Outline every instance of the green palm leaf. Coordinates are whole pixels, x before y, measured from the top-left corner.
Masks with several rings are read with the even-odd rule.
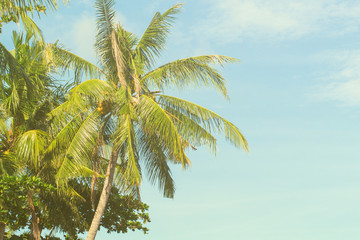
[[[194,146],[201,146],[206,145],[215,155],[217,151],[217,143],[216,138],[198,123],[200,119],[196,117],[196,121],[192,119],[194,116],[191,118],[173,108],[165,108],[167,112],[173,115],[178,121],[175,121],[178,131],[185,140],[191,143],[193,148],[195,148]]]
[[[165,48],[167,36],[169,33],[173,22],[175,18],[174,15],[178,14],[181,10],[183,4],[176,4],[165,12],[166,13],[160,14],[158,11],[155,15],[149,25],[140,39],[136,48],[135,47],[135,52],[144,64],[149,68],[151,67],[155,60],[155,57],[159,57],[162,50]]]
[[[60,124],[60,120],[55,123],[56,128],[53,128],[53,132],[54,136],[52,141],[51,142],[47,147],[44,153],[45,156],[51,157],[55,158],[58,155],[62,153],[62,152],[66,147],[69,143],[69,140],[73,139],[74,136],[81,125],[82,121],[80,114],[78,114],[65,124],[62,126],[64,124]],[[60,131],[57,130],[60,129]]]
[[[40,165],[42,154],[46,146],[49,136],[46,132],[39,130],[30,130],[32,131],[28,131],[21,135],[16,144],[16,153],[18,160],[29,163],[36,169],[38,169]]]
[[[38,9],[36,8],[40,5],[47,7],[49,7],[52,9],[56,9],[57,7],[57,0],[8,0],[4,1],[0,1],[0,13],[3,14],[7,14],[11,12],[20,13],[18,14],[26,12],[26,9]]]
[[[86,171],[86,166],[89,166],[89,158],[90,160],[92,146],[95,144],[98,133],[99,121],[99,114],[97,110],[94,110],[87,118],[82,121],[79,127],[71,139],[61,139],[62,142],[67,141],[69,142],[69,144],[64,152],[64,156],[58,164],[58,171],[56,175],[57,183],[60,185],[64,184],[69,176],[76,176],[84,172],[84,168]]]
[[[211,86],[222,93],[224,97],[228,98],[227,90],[225,86],[226,82],[219,72],[219,71],[209,66],[209,64],[220,64],[221,66],[229,62],[236,62],[236,59],[219,55],[207,55],[203,56],[193,57],[178,60],[171,62],[159,67],[143,76],[141,81],[147,85],[154,86],[162,90],[168,87],[173,87],[182,88],[186,86],[193,86],[197,87],[204,86]]]
[[[4,107],[7,111],[9,113],[15,114],[18,110],[20,103],[20,99],[18,91],[14,82],[13,84],[10,95],[5,99],[4,99],[2,103]]]
[[[32,94],[34,90],[34,85],[31,80],[27,75],[23,68],[17,61],[11,52],[10,53],[0,41],[0,76],[4,76],[8,74],[11,82],[14,84],[20,85],[20,81],[24,83],[26,87],[28,95],[28,96]]]
[[[114,134],[114,148],[120,150],[120,157],[122,160],[122,164],[124,167],[124,176],[127,182],[131,185],[139,185],[141,182],[141,174],[139,165],[139,155],[137,151],[135,133],[134,126],[131,117],[130,113],[118,117],[120,118],[118,122],[119,124],[115,133]]]
[[[175,188],[175,184],[172,175],[171,170],[167,162],[168,159],[165,153],[166,151],[166,145],[165,147],[160,138],[155,135],[149,135],[149,133],[139,130],[137,135],[139,139],[139,151],[142,158],[141,162],[143,162],[145,166],[146,173],[150,183],[158,185],[159,190],[163,192],[164,197],[170,198],[174,198]]]
[[[86,60],[74,54],[67,50],[62,46],[56,43],[54,44],[47,44],[46,48],[44,52],[44,58],[48,64],[56,65],[54,67],[59,67],[65,72],[73,71],[75,76],[74,80],[77,85],[79,83],[83,75],[87,78],[99,78],[104,72],[100,68]]]
[[[172,151],[173,157],[176,162],[180,162],[184,168],[190,164],[190,162],[184,152],[183,145],[180,134],[178,132],[176,126],[173,121],[170,115],[165,112],[154,100],[145,95],[142,95],[138,104],[137,105],[137,114],[140,116],[141,122],[146,131],[153,135],[157,135],[163,142],[168,150]]]
[[[8,128],[6,122],[7,118],[8,118],[4,110],[0,107],[0,135],[4,135],[2,136],[7,137],[8,135]]]
[[[33,36],[41,42],[44,42],[44,40],[41,29],[37,26],[33,20],[25,13],[20,13],[22,24],[24,27],[25,31],[29,34]]]
[[[158,100],[160,105],[164,107],[164,109],[174,109],[180,112],[190,118],[201,123],[204,127],[210,131],[215,132],[219,132],[224,134],[227,140],[228,140],[236,146],[244,149],[248,151],[248,145],[246,140],[239,130],[235,125],[223,118],[217,114],[205,108],[198,105],[182,99],[174,97],[164,95],[160,95]]]
[[[115,89],[113,85],[111,85],[111,83],[101,80],[97,79],[92,79],[84,82],[78,85],[69,91],[71,95],[70,100],[71,102],[72,97],[79,96],[85,97],[96,100],[101,100],[107,95],[111,95],[115,93]]]

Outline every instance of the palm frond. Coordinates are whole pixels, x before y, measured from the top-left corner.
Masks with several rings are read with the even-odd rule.
[[[42,155],[43,152],[46,147],[46,146],[49,136],[46,132],[39,130],[30,130],[32,131],[28,131],[21,135],[16,144],[16,154],[18,159],[24,162],[27,162],[36,169],[40,168],[40,163]]]
[[[8,118],[5,112],[0,105],[0,134],[6,137],[7,137],[8,133],[8,127],[6,123],[6,122]]]
[[[20,19],[29,18],[27,15],[33,16],[33,14],[35,11],[39,17],[41,12],[45,12],[47,8],[54,10],[57,8],[57,0],[0,0],[0,17],[11,17],[11,21],[18,23]],[[25,23],[23,20],[22,22],[26,30],[30,30],[30,31],[34,32],[34,29],[30,29],[26,28],[32,25],[31,23],[29,26],[25,19]],[[63,0],[64,4],[67,0]],[[1,25],[0,27],[0,34],[1,32]]]
[[[220,133],[224,134],[226,139],[228,140],[236,146],[244,149],[248,152],[248,145],[246,140],[237,127],[233,124],[227,120],[223,118],[217,114],[205,108],[198,105],[182,99],[174,97],[164,95],[160,95],[158,100],[160,105],[165,109],[174,109],[179,112],[203,125],[205,129],[209,130],[211,132]]]
[[[91,151],[92,147],[95,143],[98,132],[99,122],[99,114],[97,110],[94,110],[87,118],[82,121],[79,127],[71,139],[67,138],[60,140],[69,142],[69,143],[64,152],[63,158],[59,161],[58,166],[58,171],[56,175],[57,184],[61,185],[65,184],[69,176],[76,176],[84,172],[84,170],[89,164],[89,159],[91,155]],[[89,173],[90,177],[92,175]]]
[[[27,75],[23,68],[17,61],[11,52],[10,53],[0,41],[0,75],[4,76],[8,74],[9,75],[9,79],[11,80],[13,84],[17,83],[20,81],[24,82],[27,92],[28,96],[31,96],[35,89],[34,90],[34,85],[32,81]]]
[[[124,166],[124,176],[127,182],[131,185],[139,185],[141,182],[141,171],[139,165],[139,155],[137,149],[137,142],[136,142],[134,126],[131,117],[129,113],[119,119],[119,124],[115,133],[114,134],[114,149],[120,149],[120,158],[122,158],[122,163]]]
[[[53,10],[57,8],[57,0],[8,0],[4,1],[0,1],[0,8],[1,9],[0,13],[5,14],[13,13],[16,14],[26,13],[29,9],[33,9],[39,12],[42,11],[41,9],[37,10],[39,6],[42,6],[49,7]],[[63,0],[63,3],[67,1]]]
[[[145,165],[146,172],[150,183],[158,185],[159,190],[163,192],[164,197],[170,198],[174,198],[175,188],[175,184],[172,175],[170,167],[168,166],[165,146],[163,146],[161,139],[155,135],[150,135],[143,131],[139,130],[137,134],[139,139],[139,149],[142,161]]]
[[[228,95],[226,87],[226,82],[218,70],[213,68],[208,64],[218,64],[222,65],[229,62],[234,62],[238,60],[229,57],[218,55],[206,55],[204,56],[192,57],[178,60],[171,62],[159,67],[143,76],[141,81],[151,86],[154,86],[162,90],[167,87],[173,87],[182,88],[186,86],[195,86],[193,87],[208,86],[213,87],[217,90],[222,93],[224,97],[228,98]]]
[[[53,158],[57,156],[55,155],[60,155],[69,143],[69,140],[73,139],[82,122],[81,114],[78,114],[65,124],[63,123],[59,124],[59,122],[56,122],[56,129],[54,128],[53,127],[54,131],[52,131],[54,135],[52,140],[44,152],[45,159],[46,157]]]
[[[215,137],[199,124],[199,118],[196,118],[196,121],[182,113],[178,111],[173,108],[165,107],[166,111],[175,117],[177,121],[175,121],[176,126],[179,132],[183,138],[190,143],[194,149],[196,145],[197,146],[207,146],[215,155],[217,151],[217,141]]]
[[[121,164],[117,164],[115,168],[114,179],[114,183],[119,189],[121,193],[125,195],[129,195],[137,199],[140,199],[140,195],[138,193],[138,187],[136,184],[132,184],[133,181],[129,181],[129,180],[125,175],[125,171],[126,171],[125,167]]]
[[[114,1],[112,0],[96,0],[95,3],[97,22],[96,21],[97,30],[96,41],[95,46],[102,62],[106,65],[109,51],[112,49],[108,47],[112,45],[110,39],[113,29],[113,24],[115,13],[114,9],[113,11]]]
[[[83,76],[87,78],[99,78],[104,72],[100,68],[88,61],[72,53],[59,44],[55,43],[56,44],[47,44],[46,48],[44,52],[44,58],[47,64],[55,65],[55,67],[61,68],[63,72],[68,72],[71,70],[73,71],[75,76],[74,80],[77,85]]]
[[[80,108],[69,101],[65,101],[65,102],[53,109],[47,114],[49,122],[53,131],[55,134],[59,131],[55,130],[63,127],[63,126],[67,124],[70,119],[76,115],[83,111],[84,110]]]
[[[149,69],[155,60],[155,57],[159,57],[161,52],[165,47],[167,36],[169,33],[173,22],[175,18],[174,16],[180,12],[183,4],[176,4],[165,12],[166,13],[160,14],[158,11],[155,15],[147,28],[140,39],[135,49],[136,54]]]
[[[5,153],[1,152],[0,153],[0,176],[9,175],[10,175],[14,174],[17,170],[22,168],[23,166],[23,164],[18,161],[17,162],[16,154],[15,154],[12,152]]]
[[[13,83],[12,86],[11,92],[9,96],[3,100],[2,104],[7,112],[12,114],[13,115],[16,113],[19,107],[20,103],[20,99],[17,87],[15,83]]]
[[[118,23],[115,28],[115,31],[119,38],[123,40],[124,44],[125,47],[129,50],[131,50],[135,48],[139,40],[137,36],[135,34],[128,31],[123,28],[120,23]]]
[[[79,109],[81,109],[85,107],[89,107],[89,103],[97,103],[101,101],[115,93],[115,87],[110,84],[112,83],[97,79],[92,79],[84,82],[71,89],[70,92],[69,102],[74,105],[72,106],[75,107],[79,107]]]
[[[146,95],[142,95],[137,106],[137,113],[140,117],[141,121],[145,130],[154,135],[157,135],[167,145],[167,149],[173,151],[173,156],[176,162],[182,163],[183,168],[191,164],[189,160],[185,154],[182,144],[181,137],[177,130],[176,126],[170,116],[152,99]]]
[[[116,39],[118,40],[113,43],[119,48],[119,52],[121,52],[121,69],[120,67],[121,75],[118,70],[118,78],[121,78],[120,81],[124,81],[124,83],[120,82],[122,86],[130,85],[131,91],[136,93],[136,97],[140,96],[141,89],[141,85],[138,77],[143,71],[143,64],[139,64],[134,58],[133,49],[137,42],[137,37],[133,34],[123,29],[119,23],[116,29]],[[125,66],[124,63],[128,63]]]
[[[33,36],[38,40],[41,42],[44,42],[44,40],[41,29],[37,26],[35,22],[25,13],[20,13],[22,24],[24,27],[25,31],[29,34]]]

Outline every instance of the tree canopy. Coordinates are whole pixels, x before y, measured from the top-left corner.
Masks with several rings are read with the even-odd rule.
[[[57,0],[31,1],[0,1],[2,23],[22,20],[27,34],[13,32],[14,50],[9,51],[0,43],[0,157],[0,192],[4,193],[0,201],[0,240],[7,226],[8,230],[29,229],[30,233],[23,233],[23,237],[41,239],[44,228],[50,232],[48,238],[55,231],[62,232],[69,239],[77,239],[79,234],[88,230],[87,240],[94,239],[101,225],[110,232],[124,233],[129,230],[149,231],[143,224],[149,221],[148,206],[140,201],[140,188],[144,177],[158,187],[165,197],[173,198],[175,191],[175,185],[170,168],[171,164],[179,164],[185,169],[192,164],[187,152],[203,146],[215,155],[217,148],[217,140],[215,136],[220,134],[236,147],[248,151],[246,139],[234,124],[212,111],[190,101],[165,94],[170,89],[181,89],[189,86],[198,88],[205,86],[212,87],[224,97],[229,98],[225,80],[217,66],[237,62],[237,59],[221,55],[207,55],[184,58],[157,67],[157,61],[165,48],[167,39],[176,16],[182,10],[182,4],[177,4],[163,13],[157,12],[140,38],[128,31],[119,23],[115,22],[114,0],[95,0],[97,33],[95,46],[99,60],[99,67],[72,53],[59,43],[45,43],[40,30],[31,19],[33,13],[39,13],[49,8],[56,9]],[[72,78],[65,84],[55,78],[69,72]]]

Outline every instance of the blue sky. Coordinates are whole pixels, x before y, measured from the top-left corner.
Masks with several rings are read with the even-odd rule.
[[[237,125],[248,140],[251,152],[247,154],[227,143],[219,136],[219,155],[213,158],[204,148],[190,154],[193,164],[190,170],[183,172],[179,166],[172,167],[177,189],[174,199],[164,199],[157,189],[144,181],[142,189],[142,200],[150,205],[150,216],[152,220],[149,234],[133,233],[116,236],[100,232],[97,239],[152,240],[216,240],[220,239],[235,240],[241,239],[252,240],[331,240],[360,238],[360,187],[360,124],[360,2],[349,0],[294,1],[290,0],[188,0],[174,25],[167,49],[160,60],[159,64],[175,59],[204,54],[220,54],[238,58],[242,63],[226,66],[222,71],[227,80],[231,101],[227,101],[211,89],[189,89],[172,93],[205,106],[220,114]],[[37,20],[44,33],[46,40],[50,42],[58,39],[76,53],[95,62],[92,48],[95,31],[94,25],[95,14],[92,1],[81,1],[71,0],[66,7],[61,6],[59,11]],[[164,11],[178,2],[172,0],[136,1],[116,1],[117,18],[125,28],[139,35],[143,32],[156,11]],[[10,26],[6,26],[1,37],[10,39]]]

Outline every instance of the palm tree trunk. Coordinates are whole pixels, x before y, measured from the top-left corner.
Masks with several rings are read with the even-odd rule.
[[[31,228],[34,240],[40,240],[41,230],[40,232],[39,223],[39,219],[36,215],[35,207],[33,201],[33,194],[31,190],[29,190],[28,193],[28,202],[30,206],[31,214]]]
[[[114,173],[117,161],[118,155],[118,151],[114,150],[113,151],[107,168],[106,177],[104,183],[103,189],[98,203],[97,208],[92,221],[86,240],[94,240],[95,238],[100,225],[100,222],[106,207],[111,191],[113,180]]]
[[[96,144],[96,145],[93,149],[92,153],[93,165],[93,171],[91,185],[91,198],[90,196],[91,201],[91,205],[93,210],[97,209],[96,208],[96,194],[97,192],[95,188],[97,178],[98,170],[98,166],[99,158],[98,160],[99,154],[98,156],[100,147],[102,141],[100,140],[102,139],[100,133],[97,139]]]
[[[97,160],[95,156],[94,161],[93,168],[93,172],[91,184],[91,205],[93,210],[95,210],[96,206],[96,201],[95,203],[96,197],[96,191],[95,186],[96,182],[97,166]]]
[[[0,223],[0,240],[3,240],[5,235],[5,223],[1,222]]]

